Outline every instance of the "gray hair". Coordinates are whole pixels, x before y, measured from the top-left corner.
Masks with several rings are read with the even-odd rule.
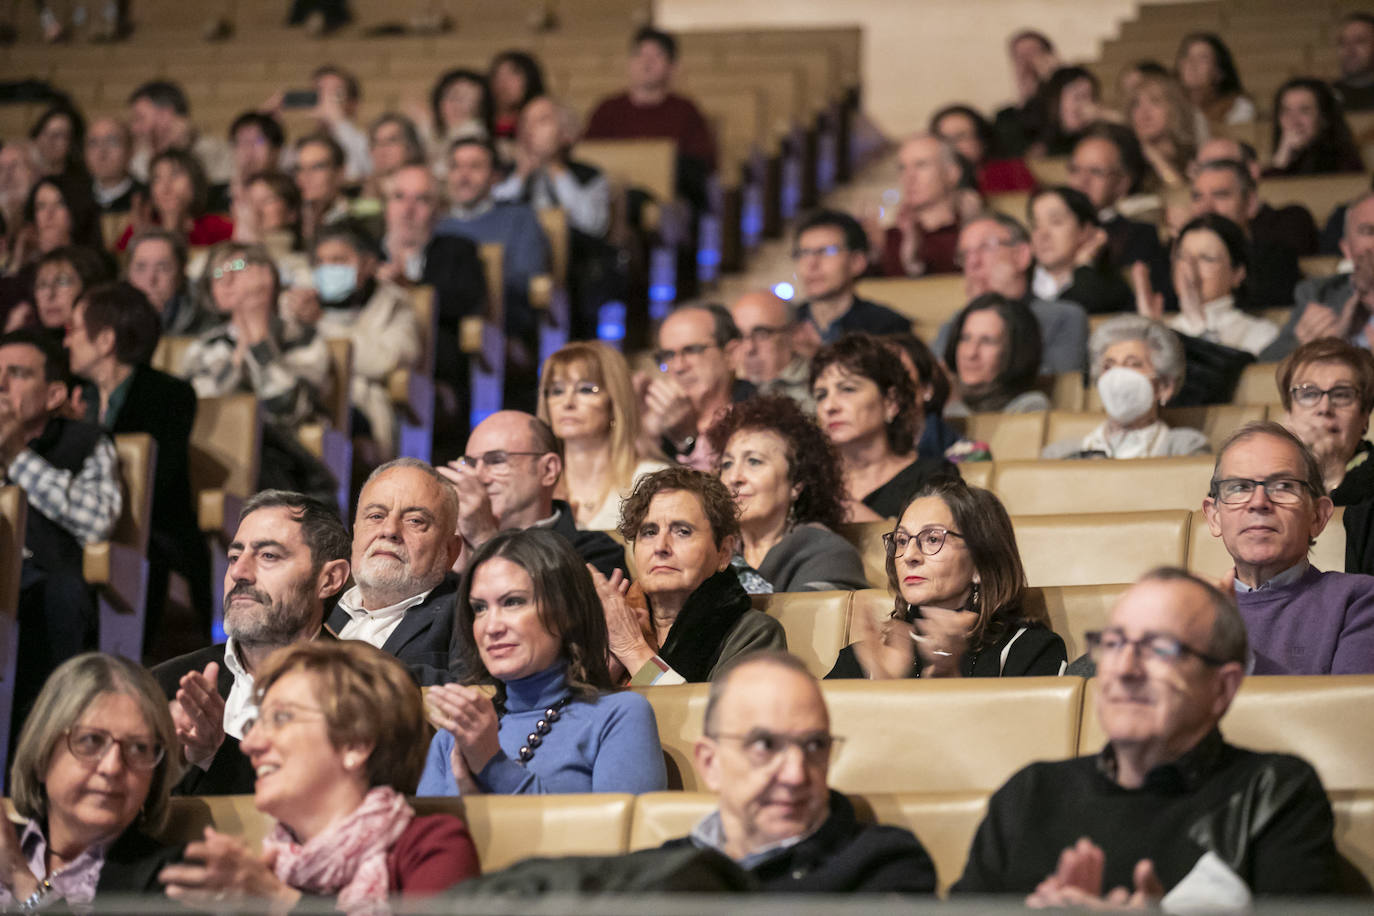
[[[303,540],[310,552],[313,572],[318,573],[326,563],[336,560],[349,560],[351,553],[351,539],[336,509],[318,498],[291,491],[272,489],[258,492],[246,501],[239,516],[240,523],[253,512],[269,508],[286,508],[301,526]]]
[[[1026,226],[1014,217],[994,210],[983,210],[963,223],[964,228],[978,222],[989,221],[993,222],[1007,230],[1010,236],[1009,242],[1014,245],[1025,244],[1030,244],[1030,236]]]
[[[1095,384],[1102,371],[1101,364],[1107,350],[1118,343],[1139,340],[1144,341],[1150,354],[1151,365],[1158,376],[1171,382],[1176,389],[1182,384],[1186,370],[1186,361],[1183,346],[1177,334],[1162,323],[1139,315],[1128,314],[1112,318],[1102,323],[1091,335],[1089,345],[1091,380]]]
[[[182,775],[181,752],[165,694],[149,671],[123,658],[94,652],[77,655],[60,665],[47,680],[23,726],[12,760],[10,774],[12,801],[17,812],[30,820],[47,821],[50,802],[44,785],[52,756],[67,733],[98,698],[106,694],[120,694],[131,697],[165,754],[155,768],[144,805],[142,828],[150,833],[159,830],[165,817],[170,793]]]
[[[1265,420],[1246,423],[1228,437],[1217,451],[1209,492],[1211,498],[1216,499],[1220,468],[1226,454],[1231,448],[1257,436],[1265,435],[1290,443],[1298,452],[1302,462],[1305,481],[1313,495],[1314,500],[1328,496],[1320,466],[1308,447],[1289,430],[1278,422]]]
[[[1215,614],[1207,652],[1224,663],[1235,662],[1244,664],[1248,657],[1248,638],[1246,626],[1235,601],[1211,583],[1189,571],[1178,567],[1165,566],[1156,568],[1146,573],[1139,581],[1184,582],[1191,584],[1203,591]]]
[[[903,139],[902,145],[919,140],[932,140],[937,144],[942,162],[947,166],[962,171],[962,165],[958,155],[952,143],[935,133],[926,131],[921,131],[912,134]]]
[[[363,490],[385,472],[398,468],[409,468],[421,471],[439,484],[444,495],[444,501],[453,521],[457,521],[460,509],[459,497],[455,487],[429,463],[417,458],[409,457],[399,457],[384,463],[371,472],[363,484]]]

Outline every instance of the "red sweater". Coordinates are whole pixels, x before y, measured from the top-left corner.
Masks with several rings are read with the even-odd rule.
[[[437,814],[416,817],[387,853],[390,894],[411,898],[432,896],[442,892],[469,878],[480,875],[481,870],[475,846],[464,822],[454,815]]]
[[[670,92],[660,104],[649,106],[634,105],[628,94],[613,96],[601,102],[590,117],[584,134],[587,139],[667,138],[677,141],[679,154],[702,160],[713,172],[716,164],[715,144],[708,124],[696,106],[685,98]]]
[[[194,220],[187,237],[187,245],[194,248],[208,246],[232,239],[234,226],[232,220],[219,214],[209,213]],[[134,231],[132,224],[126,226],[115,246],[116,251],[123,252],[131,239]]]
[[[957,260],[957,246],[960,228],[955,222],[938,229],[922,233],[917,252],[918,259],[925,264],[924,275],[929,275],[960,272]],[[877,266],[877,275],[885,277],[903,277],[907,275],[901,256],[902,234],[900,227],[892,226],[885,231],[881,258]]]

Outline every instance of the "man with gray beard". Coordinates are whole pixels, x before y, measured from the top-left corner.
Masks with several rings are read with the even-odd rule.
[[[171,659],[151,669],[168,696],[187,773],[175,790],[177,794],[212,795],[253,793],[255,776],[248,757],[239,750],[239,742],[255,715],[253,673],[274,650],[301,640],[332,637],[322,626],[325,601],[339,592],[349,577],[349,539],[342,522],[330,506],[309,496],[280,490],[266,490],[254,496],[245,504],[233,542],[229,546],[224,588],[224,624],[227,642]]]
[[[458,497],[456,490],[431,465],[414,458],[399,458],[381,465],[370,476],[361,490],[355,517],[351,559],[354,583],[341,597],[326,626],[337,638],[362,640],[402,660],[422,687],[463,679],[465,669],[449,661],[458,580],[448,572],[461,553],[462,541],[457,533]]]

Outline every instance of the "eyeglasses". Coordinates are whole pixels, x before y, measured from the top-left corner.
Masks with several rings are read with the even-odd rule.
[[[686,358],[698,358],[708,350],[714,348],[720,348],[716,343],[699,343],[685,346],[679,350],[663,349],[656,350],[653,354],[654,362],[664,369],[675,359],[679,356]]]
[[[1088,167],[1076,165],[1070,162],[1068,166],[1067,172],[1069,176],[1085,176],[1101,180],[1111,179],[1122,173],[1119,169],[1095,167]]]
[[[276,734],[280,729],[298,722],[321,721],[325,718],[323,710],[292,703],[283,703],[259,708],[246,724],[244,731],[245,736],[255,728],[260,728],[268,737]]]
[[[1174,261],[1185,261],[1202,264],[1213,267],[1229,261],[1221,255],[1209,254],[1187,254],[1180,250],[1176,249],[1172,256]]]
[[[501,473],[509,470],[509,459],[513,456],[530,456],[535,457],[542,456],[546,452],[526,451],[490,450],[480,455],[474,456],[464,455],[458,458],[458,462],[461,466],[474,470],[478,470],[481,464],[485,464],[492,473]]]
[[[221,265],[213,270],[212,274],[212,278],[216,280],[222,279],[227,276],[244,270],[249,266],[247,262],[244,258],[236,258]]]
[[[743,734],[716,733],[706,735],[713,740],[726,740],[739,742],[745,755],[754,767],[767,768],[779,763],[788,748],[794,746],[799,750],[808,765],[821,766],[826,764],[832,752],[844,739],[824,733],[815,733],[797,736],[757,729]]]
[[[1129,648],[1135,649],[1146,663],[1153,662],[1171,666],[1176,665],[1188,656],[1193,656],[1210,666],[1219,666],[1225,664],[1224,660],[1190,647],[1177,638],[1166,633],[1148,632],[1136,640],[1128,639],[1120,629],[1109,629],[1101,631],[1089,631],[1084,636],[1089,652],[1095,663],[1099,663],[1105,656],[1113,656]]]
[[[545,387],[544,394],[546,401],[570,395],[586,398],[596,397],[602,390],[600,386],[594,383],[586,381],[580,381],[574,384],[559,382],[553,382]]]
[[[996,252],[998,248],[1010,248],[1020,244],[1016,241],[1008,239],[991,239],[981,244],[956,252],[956,265],[962,269],[966,263],[974,254],[979,253],[986,255],[990,255]]]
[[[784,326],[769,326],[761,325],[753,328],[742,335],[745,340],[754,345],[763,345],[768,343],[778,336],[786,333],[789,329]]]
[[[832,257],[845,251],[847,249],[840,245],[833,244],[819,247],[807,248],[798,248],[794,249],[793,256],[794,260],[802,260],[810,256],[821,257]]]
[[[132,769],[151,770],[163,759],[165,749],[160,743],[143,739],[131,738],[120,739],[101,729],[88,727],[73,727],[65,732],[66,743],[71,753],[78,758],[89,761],[102,759],[112,744],[118,744],[124,763]]]
[[[1262,488],[1270,501],[1276,505],[1291,506],[1300,503],[1305,493],[1311,490],[1309,484],[1295,477],[1275,475],[1262,480],[1243,478],[1226,478],[1213,481],[1211,488],[1211,496],[1225,505],[1237,506],[1246,504],[1250,501],[1257,487]]]
[[[963,538],[963,534],[943,528],[931,526],[923,529],[913,536],[901,529],[883,534],[882,538],[888,557],[895,559],[903,556],[913,540],[921,554],[932,557],[938,554],[944,546],[948,536]]]
[[[61,274],[45,282],[39,281],[34,283],[34,292],[49,291],[49,292],[78,286],[80,281],[77,276],[70,274]]]
[[[1311,383],[1290,388],[1290,393],[1294,402],[1301,406],[1309,408],[1316,407],[1323,397],[1329,397],[1331,406],[1343,408],[1355,405],[1359,397],[1359,391],[1351,386],[1342,385],[1327,389],[1323,389]]]

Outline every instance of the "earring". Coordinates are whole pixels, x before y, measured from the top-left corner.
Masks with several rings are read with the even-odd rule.
[[[971,586],[968,604],[970,610],[978,611],[980,608],[980,582],[974,581]]]

